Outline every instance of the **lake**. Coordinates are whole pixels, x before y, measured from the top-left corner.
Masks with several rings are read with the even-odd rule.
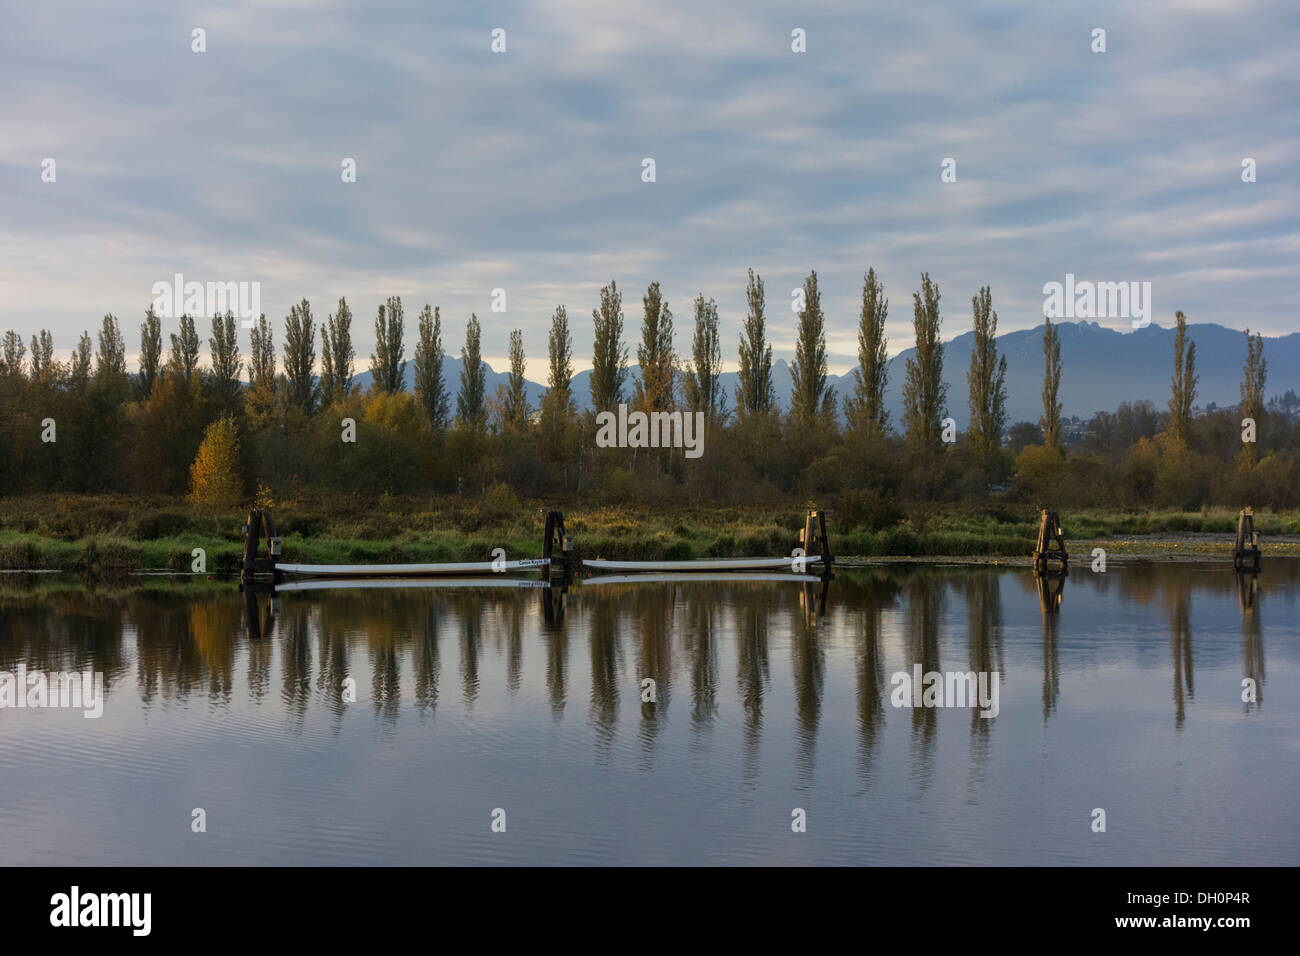
[[[102,716],[74,707],[0,707],[0,865],[241,864],[1300,864],[1300,614],[1300,559],[1268,559],[1259,578],[1238,577],[1226,563],[1111,560],[1104,574],[1082,565],[1063,581],[1040,580],[1023,568],[915,565],[839,570],[829,585],[791,580],[576,581],[571,587],[407,587],[240,592],[237,583],[138,578],[118,587],[82,587],[63,577],[0,580],[0,666],[14,695],[18,674],[103,673]],[[941,706],[895,706],[917,677]],[[973,699],[961,700],[962,677],[927,686],[928,673],[975,675]]]

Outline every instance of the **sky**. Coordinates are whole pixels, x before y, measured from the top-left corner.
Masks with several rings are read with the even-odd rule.
[[[122,321],[131,355],[138,350],[138,326],[160,280],[257,282],[279,346],[289,305],[305,297],[320,320],[348,297],[360,371],[374,347],[373,316],[387,295],[402,296],[411,357],[416,313],[427,302],[441,307],[447,351],[457,353],[471,311],[483,322],[485,359],[501,369],[510,329],[522,328],[531,379],[545,380],[547,331],[556,304],[567,306],[578,370],[590,366],[591,312],[611,278],[624,290],[625,332],[634,358],[646,285],[658,280],[674,314],[678,353],[689,354],[694,296],[718,300],[725,368],[734,369],[748,267],[764,277],[775,356],[791,357],[796,333],[790,291],[818,271],[832,373],[853,367],[863,272],[874,266],[886,287],[890,354],[912,345],[912,295],[925,271],[940,285],[945,339],[971,329],[971,296],[989,284],[1002,332],[1041,324],[1045,282],[1151,281],[1155,323],[1169,326],[1176,308],[1190,319],[1282,335],[1298,330],[1295,305],[1300,262],[1300,3],[1248,2],[717,3],[572,0],[527,3],[265,0],[216,4],[52,1],[6,5],[0,32],[0,329],[51,329],[61,354],[109,311]],[[1244,158],[1255,159],[1256,182],[1241,181]],[[941,181],[944,159],[955,160],[956,182]],[[343,160],[356,160],[356,182],[343,182]],[[506,290],[505,313],[491,311],[496,288]],[[1095,28],[1105,29],[1106,52],[1093,52]],[[193,52],[195,28],[205,30],[206,52]],[[654,159],[655,182],[643,182],[643,159]],[[804,30],[806,52],[793,52],[793,30]],[[504,30],[505,52],[493,52],[493,30]]]

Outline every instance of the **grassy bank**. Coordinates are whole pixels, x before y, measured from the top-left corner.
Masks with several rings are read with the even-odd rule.
[[[174,498],[46,495],[0,498],[0,569],[60,569],[94,577],[138,570],[190,571],[192,549],[205,549],[209,574],[233,573],[242,555],[243,511],[201,512]],[[273,507],[286,562],[357,563],[491,560],[493,548],[504,547],[510,557],[537,556],[541,548],[543,506],[499,493],[480,499],[309,497]],[[790,554],[803,523],[802,507],[753,509],[682,507],[669,512],[635,507],[592,509],[547,502],[546,507],[562,507],[579,556],[650,560]],[[919,505],[870,509],[831,506],[830,536],[838,558],[914,557],[1023,558],[1032,548],[1037,535],[1037,511],[1016,503],[957,509]],[[1236,511],[1210,509],[1202,512],[1150,512],[1123,514],[1064,510],[1063,524],[1073,547],[1103,543],[1116,554],[1226,553],[1236,526]],[[1300,536],[1300,512],[1257,514],[1256,526],[1264,540],[1265,554],[1300,553],[1300,543],[1277,540],[1279,536]]]

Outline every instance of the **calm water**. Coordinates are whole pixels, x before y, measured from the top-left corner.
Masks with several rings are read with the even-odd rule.
[[[102,670],[107,686],[102,718],[67,709],[0,709],[0,864],[422,864],[431,863],[1300,864],[1300,618],[1300,561],[1273,559],[1253,588],[1241,588],[1229,565],[1114,562],[1104,575],[1076,569],[1055,604],[1026,570],[936,567],[841,571],[828,588],[791,582],[576,583],[571,589],[435,588],[306,591],[256,596],[251,608],[235,585],[151,583],[128,592],[0,582],[0,671]],[[892,674],[922,670],[998,672],[998,715],[983,719],[973,707],[902,709],[891,704]],[[1091,832],[1093,808],[1105,809],[1107,833]],[[191,832],[192,809],[206,811],[206,833]],[[1256,682],[1258,702],[1242,703],[1243,678]],[[805,811],[807,832],[792,833],[793,809]],[[653,678],[656,702],[642,702],[642,678]],[[506,833],[491,831],[496,809],[505,810]],[[347,678],[355,682],[355,703],[342,700]]]

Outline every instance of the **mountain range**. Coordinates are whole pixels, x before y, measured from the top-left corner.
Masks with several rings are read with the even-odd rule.
[[[1113,411],[1120,403],[1147,400],[1162,408],[1168,403],[1174,358],[1174,330],[1153,324],[1141,329],[1122,332],[1087,321],[1059,323],[1062,364],[1060,395],[1064,416],[1086,418],[1099,411]],[[1196,344],[1197,406],[1237,404],[1246,348],[1244,333],[1215,324],[1188,325],[1187,339]],[[1044,367],[1042,324],[1032,329],[1009,332],[997,337],[998,352],[1008,360],[1006,381],[1008,424],[1040,418]],[[967,331],[944,343],[944,378],[948,388],[948,411],[962,430],[968,420],[967,379],[975,333]],[[1264,339],[1264,356],[1268,364],[1267,396],[1300,388],[1300,332]],[[889,360],[886,400],[892,426],[899,428],[902,421],[902,393],[907,361],[916,351],[910,347]],[[784,411],[790,407],[792,383],[788,361],[777,358],[772,365],[776,404]],[[460,383],[461,360],[448,354],[444,359],[444,381],[453,403]],[[590,369],[574,375],[572,386],[576,403],[583,409],[590,409]],[[828,377],[835,390],[842,415],[842,399],[854,391],[852,369],[843,375]],[[723,372],[720,382],[729,408],[734,408],[738,372]],[[508,382],[508,375],[485,364],[488,396]],[[525,389],[532,406],[538,407],[546,386],[529,380]],[[624,392],[630,397],[639,372],[637,365],[629,365]],[[355,376],[356,385],[367,388],[372,376],[367,370]],[[413,389],[413,363],[408,360],[405,375],[407,389]]]

